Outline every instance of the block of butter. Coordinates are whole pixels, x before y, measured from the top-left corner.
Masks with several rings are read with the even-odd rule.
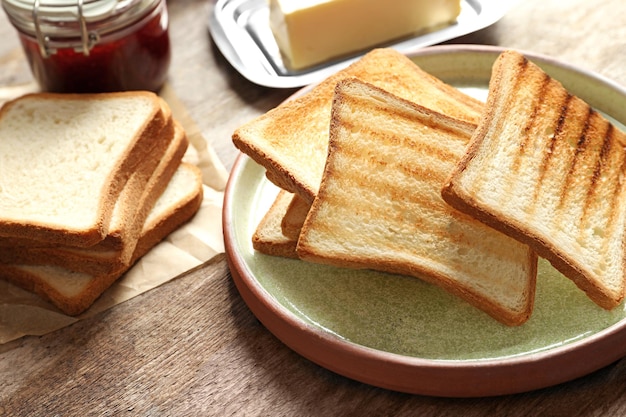
[[[274,0],[270,0],[270,26],[287,67],[294,70],[300,70],[336,58],[404,37],[429,31],[453,23],[461,12],[461,0]]]

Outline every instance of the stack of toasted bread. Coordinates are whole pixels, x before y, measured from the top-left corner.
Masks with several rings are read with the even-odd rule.
[[[624,288],[624,233],[626,217],[626,183],[622,180],[626,170],[625,135],[518,52],[504,51],[494,65],[486,104],[471,98],[421,70],[411,60],[390,49],[376,49],[300,97],[284,103],[233,132],[234,144],[265,168],[267,177],[282,189],[252,237],[254,249],[264,253],[351,268],[365,268],[417,277],[438,285],[508,325],[522,325],[532,314],[537,274],[537,254],[545,258],[589,295],[600,306],[610,310],[622,301]]]
[[[191,218],[198,209],[202,199],[201,174],[195,166],[181,162],[188,145],[184,130],[173,117],[167,103],[154,94],[146,92],[129,92],[86,95],[34,94],[24,96],[5,104],[0,112],[0,277],[37,294],[50,301],[66,314],[77,315],[85,310],[140,257],[172,231]]]

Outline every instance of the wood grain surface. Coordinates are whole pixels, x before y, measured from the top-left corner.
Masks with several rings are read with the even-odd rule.
[[[550,388],[514,395],[490,398],[462,399],[438,398],[398,393],[362,384],[337,375],[306,360],[282,344],[255,319],[235,289],[223,255],[169,283],[92,318],[42,337],[28,337],[0,346],[0,415],[13,416],[342,416],[626,416],[626,360],[622,360],[585,377]],[[212,42],[206,25],[212,2],[197,0],[169,0],[174,57],[169,81],[195,121],[229,170],[237,154],[229,136],[239,124],[272,108],[295,91],[264,88],[248,82],[230,67]],[[626,85],[626,3],[621,0],[581,1],[531,0],[516,3],[504,18],[491,27],[448,43],[473,43],[514,47],[551,56],[581,68],[595,71],[621,85]],[[13,28],[0,12],[0,86],[5,87],[33,82]]]

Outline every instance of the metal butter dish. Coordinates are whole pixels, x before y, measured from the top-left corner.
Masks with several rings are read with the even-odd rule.
[[[263,86],[279,88],[289,88],[298,87],[318,82],[359,58],[363,53],[330,62],[301,71],[292,71],[285,67],[269,25],[269,9],[267,0],[218,0],[210,14],[209,27],[212,38],[224,56],[237,71],[250,81]],[[446,41],[484,28],[498,21],[512,5],[512,0],[463,0],[461,13],[456,23],[436,31],[382,46],[392,47],[402,53]]]

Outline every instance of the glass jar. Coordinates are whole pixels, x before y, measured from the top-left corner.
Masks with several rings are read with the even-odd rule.
[[[17,31],[34,77],[43,91],[73,93],[104,92],[135,90],[145,90],[156,91],[162,86],[166,79],[171,57],[166,0],[1,0],[4,10]]]

